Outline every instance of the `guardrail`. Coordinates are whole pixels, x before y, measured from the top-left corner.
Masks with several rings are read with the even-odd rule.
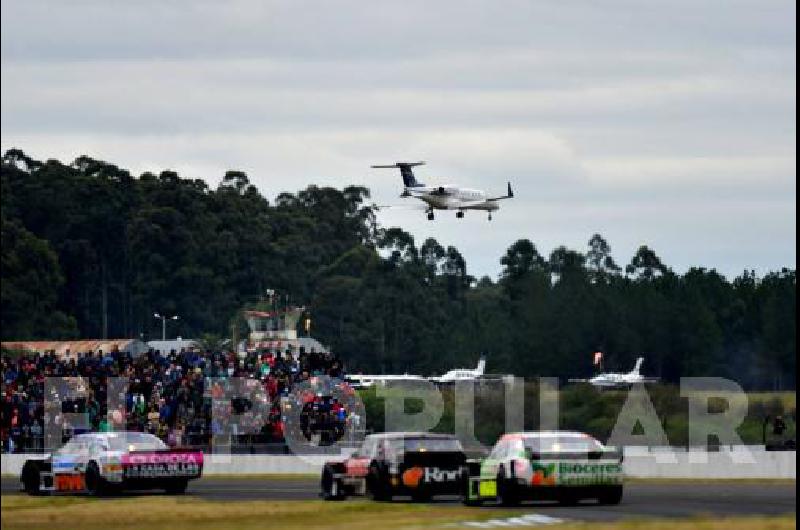
[[[624,469],[627,477],[639,478],[690,479],[789,479],[796,480],[796,451],[777,451],[765,450],[765,446],[722,446],[716,451],[708,451],[701,448],[690,448],[686,450],[677,450],[667,447],[626,447],[624,451]]]
[[[796,480],[796,451],[766,451],[763,446],[729,446],[717,452],[698,450],[674,450],[667,448],[627,447],[624,451],[624,470],[627,477],[642,478],[685,479],[787,479]],[[336,459],[338,455],[244,454],[207,454],[204,466],[204,475],[235,474],[318,474],[325,461]],[[2,474],[18,476],[26,459],[41,455],[16,453],[3,455],[1,462]]]

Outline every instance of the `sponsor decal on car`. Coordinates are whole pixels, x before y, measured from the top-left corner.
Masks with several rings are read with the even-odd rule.
[[[148,453],[123,455],[121,459],[125,478],[131,478],[191,477],[200,476],[203,459],[203,454],[199,452],[191,453]]]
[[[80,467],[80,463],[75,459],[54,459],[52,462],[52,469],[57,472],[58,471],[73,471]]]
[[[563,485],[592,485],[619,484],[622,480],[622,465],[619,463],[581,463],[561,462],[558,466],[559,483]]]
[[[418,486],[424,475],[424,471],[419,467],[413,467],[406,470],[402,473],[401,479],[404,486],[413,488]]]
[[[54,486],[56,491],[81,491],[85,489],[85,474],[56,474],[54,477]]]
[[[449,482],[456,481],[459,476],[459,470],[453,470],[441,469],[437,467],[426,467],[425,469],[424,482]]]
[[[199,465],[203,463],[203,453],[199,452],[189,452],[183,453],[177,452],[175,453],[134,453],[123,455],[122,460],[123,464],[187,464],[195,464]]]
[[[497,494],[497,484],[495,480],[488,480],[479,482],[478,491],[478,495],[482,497],[495,497]]]
[[[439,483],[456,481],[460,475],[458,470],[444,470],[437,467],[421,467],[415,466],[404,471],[401,477],[402,483],[407,487],[417,487],[420,482],[429,483]]]
[[[555,471],[556,467],[555,463],[543,464],[533,462],[531,463],[532,473],[531,484],[535,486],[556,485],[556,478]]]

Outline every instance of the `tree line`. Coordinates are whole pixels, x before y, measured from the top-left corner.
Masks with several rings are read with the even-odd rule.
[[[270,202],[241,171],[227,171],[215,189],[201,179],[184,178],[169,170],[135,176],[113,164],[83,156],[66,165],[58,160],[38,161],[13,148],[2,158],[2,340],[123,337],[159,339],[161,323],[152,314],[180,315],[170,326],[172,336],[231,335],[231,323],[237,312],[272,288],[311,308],[312,334],[342,355],[351,371],[432,373],[475,364],[480,353],[487,353],[490,372],[569,377],[591,375],[593,351],[605,351],[606,368],[629,370],[637,356],[646,356],[644,372],[673,382],[682,376],[710,375],[732,378],[749,388],[794,388],[796,383],[796,270],[785,268],[759,277],[749,270],[730,281],[712,269],[696,267],[680,275],[662,262],[654,250],[642,245],[624,266],[615,261],[608,241],[596,233],[582,250],[560,247],[545,255],[528,239],[519,239],[499,258],[503,271],[498,279],[472,277],[459,250],[430,238],[420,243],[401,228],[379,226],[368,188],[354,186],[337,189],[312,185],[296,193],[282,193]]]

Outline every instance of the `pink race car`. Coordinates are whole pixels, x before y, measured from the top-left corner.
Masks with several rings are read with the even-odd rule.
[[[170,449],[158,438],[149,434],[137,432],[110,432],[106,433],[89,433],[76,435],[57,451],[38,459],[30,459],[25,462],[20,479],[23,490],[32,495],[44,493],[83,492],[98,495],[124,490],[163,489],[169,493],[182,494],[187,488],[189,480],[199,478],[202,474],[204,453],[192,450]]]

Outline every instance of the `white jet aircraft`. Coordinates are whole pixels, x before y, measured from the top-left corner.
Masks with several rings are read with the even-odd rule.
[[[429,377],[428,380],[438,384],[443,384],[454,383],[457,381],[469,381],[478,379],[484,375],[486,362],[486,358],[482,356],[479,360],[476,369],[454,369],[447,372],[444,375],[436,377]]]
[[[368,388],[376,385],[384,385],[388,382],[407,381],[428,381],[440,384],[444,384],[453,383],[457,381],[474,380],[483,376],[486,362],[485,357],[481,356],[475,369],[454,369],[447,372],[443,376],[428,377],[426,378],[419,375],[407,374],[368,375],[356,374],[351,374],[347,376],[347,380],[353,388]]]
[[[353,388],[368,388],[377,384],[382,385],[386,384],[387,382],[406,381],[426,381],[422,376],[410,374],[404,374],[396,375],[392,374],[388,375],[373,375],[351,374],[345,377]]]
[[[429,186],[417,181],[411,167],[422,165],[426,162],[398,162],[392,165],[373,165],[372,168],[395,168],[400,169],[405,188],[401,197],[412,197],[422,200],[426,205],[427,216],[429,220],[434,220],[434,210],[456,210],[456,218],[463,218],[465,210],[482,210],[488,212],[488,219],[492,220],[492,212],[499,209],[499,201],[514,197],[510,182],[508,182],[507,195],[495,197],[488,197],[485,191],[458,187],[450,185]]]
[[[640,371],[644,358],[639,356],[632,371],[627,373],[602,373],[589,379],[570,379],[569,382],[585,382],[599,388],[623,388],[636,384],[657,382],[658,378],[641,376]]]

